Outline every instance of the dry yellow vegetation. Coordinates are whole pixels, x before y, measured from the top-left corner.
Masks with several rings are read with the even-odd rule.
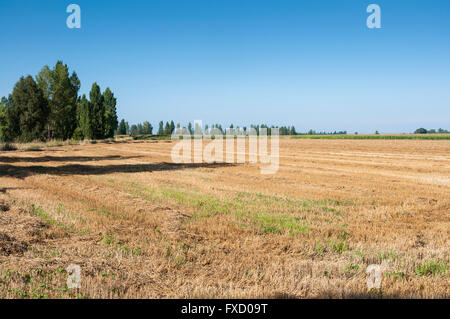
[[[280,169],[276,175],[260,175],[259,164],[176,165],[170,163],[171,141],[154,141],[55,146],[34,151],[0,152],[0,297],[5,298],[348,298],[450,298],[449,256],[450,239],[450,141],[398,140],[308,140],[280,139]],[[382,289],[368,290],[366,268],[372,264],[382,265]],[[81,266],[81,289],[68,289],[66,268],[70,263]]]

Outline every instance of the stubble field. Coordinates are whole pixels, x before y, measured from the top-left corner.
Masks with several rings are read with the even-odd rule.
[[[450,140],[340,140],[280,139],[280,170],[275,175],[260,175],[260,164],[171,164],[170,152],[175,141],[131,141],[50,147],[33,151],[0,152],[0,298],[450,298]],[[373,264],[382,266],[381,289],[368,290],[366,268]],[[68,289],[66,269],[71,263],[81,266],[81,289]]]

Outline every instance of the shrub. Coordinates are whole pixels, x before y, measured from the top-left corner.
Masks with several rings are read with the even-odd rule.
[[[84,136],[82,131],[79,127],[77,128],[76,128],[73,134],[72,139],[78,141],[84,140]]]
[[[420,128],[418,129],[413,133],[418,134],[426,134],[429,132],[424,128]]]
[[[427,276],[434,275],[443,274],[447,271],[446,270],[450,268],[450,264],[446,264],[445,262],[433,260],[431,260],[426,262],[417,268],[416,269],[415,271],[418,276]]]
[[[0,146],[0,148],[1,151],[14,151],[18,149],[12,144],[10,143],[6,143]]]

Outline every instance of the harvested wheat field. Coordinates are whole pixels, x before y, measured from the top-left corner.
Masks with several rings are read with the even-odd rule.
[[[275,175],[260,175],[260,164],[171,164],[170,153],[175,141],[131,141],[50,147],[35,151],[13,151],[0,153],[0,298],[349,298],[450,298],[450,141],[400,140],[308,140],[280,139],[280,169]],[[371,263],[382,267],[382,288],[368,290],[366,269]],[[66,283],[70,263],[81,266],[81,289],[68,289]]]

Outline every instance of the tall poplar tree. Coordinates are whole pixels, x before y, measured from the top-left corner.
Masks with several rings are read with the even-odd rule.
[[[92,131],[92,139],[100,139],[104,138],[105,126],[105,106],[103,96],[101,93],[101,90],[97,83],[94,83],[92,86],[89,96],[90,96],[91,111],[90,118],[90,128]]]
[[[126,123],[124,119],[122,119],[119,125],[118,129],[118,133],[119,135],[123,135],[127,134],[127,128]]]
[[[93,138],[93,134],[90,121],[92,112],[91,107],[91,105],[89,101],[86,97],[86,95],[83,95],[81,99],[78,101],[77,110],[78,127],[80,130],[84,139],[91,139]]]
[[[104,136],[107,137],[114,137],[114,133],[118,126],[117,114],[116,107],[117,100],[114,95],[108,86],[103,94],[103,100],[105,111],[105,117],[104,122],[105,120],[104,129],[105,129]]]
[[[164,135],[164,125],[163,121],[160,121],[159,124],[158,135]]]
[[[23,142],[29,142],[36,139],[43,139],[45,127],[47,123],[50,109],[48,103],[43,94],[42,91],[31,76],[25,77],[27,78],[21,77],[14,87],[11,97],[8,115],[10,129],[14,137],[16,137]]]
[[[5,97],[1,97],[3,98],[0,101],[0,142],[6,142],[11,141],[13,137],[10,131],[10,120],[9,115],[10,109],[9,111],[10,100]]]
[[[75,71],[70,76],[68,66],[61,61],[58,61],[53,69],[45,65],[36,78],[38,86],[47,100],[50,107],[50,115],[47,128],[47,134],[49,138],[66,139],[71,138],[74,131],[77,125],[76,117],[77,99],[78,93],[80,86],[80,81]]]

